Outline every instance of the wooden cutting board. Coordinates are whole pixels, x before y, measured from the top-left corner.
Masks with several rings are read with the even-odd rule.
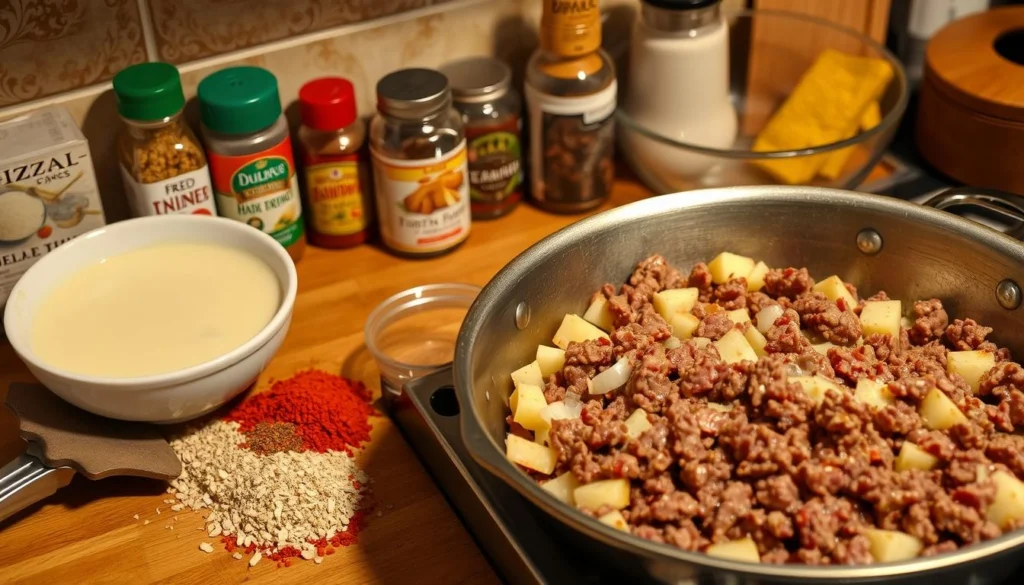
[[[341,549],[319,565],[301,561],[285,569],[264,560],[251,569],[219,548],[209,555],[198,550],[199,543],[208,541],[199,514],[169,511],[161,483],[134,477],[92,482],[78,478],[50,499],[0,524],[0,583],[53,585],[69,583],[209,585],[242,583],[283,585],[316,582],[352,585],[365,583],[433,585],[466,584],[498,584],[499,580],[394,425],[384,417],[376,420],[370,445],[358,456],[359,463],[372,477],[381,515],[373,517],[357,545]],[[298,266],[299,290],[290,332],[281,350],[257,383],[257,391],[304,368],[317,367],[358,379],[379,392],[378,370],[363,345],[362,327],[367,314],[385,297],[416,285],[441,282],[461,282],[482,285],[518,253],[545,236],[580,217],[548,215],[524,205],[504,219],[475,223],[467,244],[450,256],[424,261],[400,260],[370,245],[343,251],[328,251],[310,247]],[[10,382],[34,380],[5,342],[0,345],[0,402]],[[0,459],[8,461],[22,448],[9,412],[0,407]],[[643,198],[649,193],[630,178],[617,182],[609,207]]]

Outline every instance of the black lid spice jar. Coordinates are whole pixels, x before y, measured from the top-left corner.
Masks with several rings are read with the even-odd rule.
[[[440,70],[450,80],[455,106],[462,116],[467,141],[471,213],[474,219],[496,218],[509,213],[521,199],[523,181],[521,139],[521,99],[511,85],[511,69],[504,63],[491,57],[473,57],[450,63]]]
[[[394,252],[408,257],[429,257],[451,252],[469,236],[471,222],[466,144],[461,116],[454,110],[447,78],[438,71],[426,69],[405,69],[391,73],[380,80],[377,86],[377,113],[371,124],[371,149],[380,233],[383,243]]]

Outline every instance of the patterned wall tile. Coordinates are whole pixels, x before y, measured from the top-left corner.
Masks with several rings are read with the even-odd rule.
[[[378,18],[410,10],[443,3],[450,0],[146,0],[149,6],[157,49],[160,59],[175,63],[182,63],[293,36]]]
[[[136,0],[2,0],[0,4],[0,107],[35,99],[109,80],[123,67],[146,60],[145,43]]]

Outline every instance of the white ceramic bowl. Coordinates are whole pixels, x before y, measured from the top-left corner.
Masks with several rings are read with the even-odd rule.
[[[127,220],[88,232],[45,256],[25,273],[13,289],[4,311],[4,326],[11,345],[38,380],[59,396],[82,409],[114,419],[163,423],[181,422],[209,412],[236,396],[254,381],[281,345],[290,324],[297,287],[297,275],[292,261],[283,247],[268,235],[241,222],[216,217],[173,215]],[[52,367],[38,358],[30,344],[33,318],[41,302],[56,285],[81,268],[105,258],[144,247],[168,242],[181,243],[206,243],[232,246],[250,253],[264,261],[276,275],[281,288],[281,304],[269,323],[254,337],[241,346],[208,362],[166,374],[131,378],[107,378],[77,374]]]

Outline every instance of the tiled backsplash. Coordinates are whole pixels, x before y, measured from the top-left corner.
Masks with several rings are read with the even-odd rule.
[[[0,120],[45,104],[58,103],[68,108],[88,139],[107,216],[110,221],[126,218],[127,211],[114,149],[119,119],[109,81],[123,66],[148,60],[174,61],[181,71],[189,121],[196,127],[194,95],[199,81],[211,72],[231,65],[252,64],[266,67],[277,76],[282,100],[293,124],[297,123],[294,106],[300,86],[316,76],[335,75],[349,78],[355,84],[360,112],[369,115],[374,107],[374,87],[379,78],[390,71],[409,66],[434,67],[465,56],[491,54],[512,62],[518,80],[528,55],[536,45],[541,0],[0,0]],[[601,0],[606,17],[606,47],[621,64],[638,0]],[[725,0],[727,7],[739,8],[745,0]]]

